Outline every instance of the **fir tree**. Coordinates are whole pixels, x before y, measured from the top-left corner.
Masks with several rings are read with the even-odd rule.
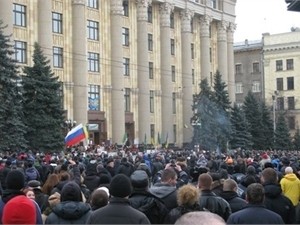
[[[263,139],[262,143],[263,149],[272,149],[274,145],[274,136],[273,125],[273,121],[271,118],[271,112],[267,107],[264,101],[263,103],[262,101],[261,105],[262,123],[262,131]]]
[[[294,136],[293,141],[293,146],[294,150],[295,150],[299,151],[300,149],[300,131],[298,128]]]
[[[244,112],[235,104],[232,110],[231,115],[232,135],[232,137],[230,141],[230,147],[233,149],[239,148],[248,150],[251,149],[253,144],[251,140],[252,138],[251,134],[249,130],[249,125],[246,119]]]
[[[292,146],[288,127],[285,120],[284,115],[283,113],[280,113],[276,124],[275,139],[275,149],[280,150],[290,150]]]
[[[63,117],[62,98],[59,94],[61,84],[58,81],[58,77],[55,77],[51,70],[49,62],[44,55],[39,45],[35,42],[33,58],[34,65],[31,67],[27,67],[23,70],[26,76],[24,76],[23,83],[25,103],[24,109],[26,125],[28,126],[28,130],[26,138],[29,142],[29,144],[32,149],[36,149],[44,151],[55,151],[63,149]]]
[[[214,91],[212,96],[214,101],[226,112],[229,112],[231,108],[231,103],[229,97],[228,91],[226,89],[227,86],[225,82],[223,81],[222,80],[222,76],[218,70],[217,71],[214,77]]]
[[[21,87],[19,87],[18,82],[19,78],[16,65],[13,59],[13,54],[12,47],[9,43],[10,41],[8,36],[4,35],[5,26],[3,26],[3,23],[0,19],[0,90],[1,88],[0,95],[0,150],[10,150],[14,151],[19,150],[27,147],[25,138],[24,140],[24,135],[26,131],[26,127],[23,122],[23,116]]]

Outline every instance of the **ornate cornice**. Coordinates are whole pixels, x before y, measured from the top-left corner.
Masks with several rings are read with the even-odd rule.
[[[161,22],[161,26],[166,27],[170,27],[170,15],[171,13],[174,9],[174,4],[173,4],[169,2],[165,2],[165,3],[160,4],[160,8]]]
[[[110,6],[111,8],[111,14],[114,15],[123,15],[123,1],[121,0],[110,0],[111,4]]]
[[[152,1],[153,0],[136,0],[137,6],[137,20],[140,21],[147,21],[148,17],[148,12],[147,14],[148,10],[147,12],[148,9],[148,6],[151,5]]]
[[[181,20],[182,23],[181,28],[182,32],[191,32],[191,20],[194,15],[194,11],[193,11],[189,9],[185,9],[180,12]]]

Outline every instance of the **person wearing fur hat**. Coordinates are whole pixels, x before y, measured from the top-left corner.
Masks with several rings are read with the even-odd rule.
[[[60,201],[52,210],[52,211],[45,221],[45,224],[85,224],[91,212],[90,204],[82,202],[82,194],[81,190],[79,186],[76,182],[70,181],[65,184],[61,192]]]
[[[3,223],[3,211],[6,204],[10,201],[16,197],[20,196],[24,196],[25,198],[25,193],[22,191],[25,186],[25,177],[23,173],[21,171],[17,170],[11,170],[7,175],[5,183],[6,184],[6,188],[3,192],[2,197],[0,201],[0,223]],[[35,218],[35,224],[43,224],[41,213],[40,209],[38,205],[35,201],[29,200],[32,201],[35,207],[35,211],[36,213],[34,214]]]
[[[171,210],[165,219],[164,224],[174,224],[178,218],[187,213],[195,211],[200,211],[200,206],[198,201],[200,196],[199,191],[196,187],[190,184],[186,185],[185,185],[178,189],[177,196],[178,207],[175,208]]]
[[[86,224],[150,224],[150,222],[146,216],[146,215],[130,206],[128,198],[132,192],[132,186],[129,177],[123,174],[119,174],[114,176],[110,184],[110,192],[111,198],[109,204],[97,210],[93,211]]]

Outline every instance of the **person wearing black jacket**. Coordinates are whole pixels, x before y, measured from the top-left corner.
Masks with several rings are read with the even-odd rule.
[[[272,168],[267,168],[262,171],[261,177],[261,181],[264,188],[265,194],[265,199],[264,203],[267,209],[268,209],[280,215],[286,224],[290,224],[295,223],[295,208],[292,203],[290,199],[283,195],[282,192],[280,185],[278,183],[278,179],[276,171]]]

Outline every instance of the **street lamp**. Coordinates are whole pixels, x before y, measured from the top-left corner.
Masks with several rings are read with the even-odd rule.
[[[76,126],[77,122],[74,120],[69,119],[65,121],[65,125],[68,129],[69,131],[74,127]]]

